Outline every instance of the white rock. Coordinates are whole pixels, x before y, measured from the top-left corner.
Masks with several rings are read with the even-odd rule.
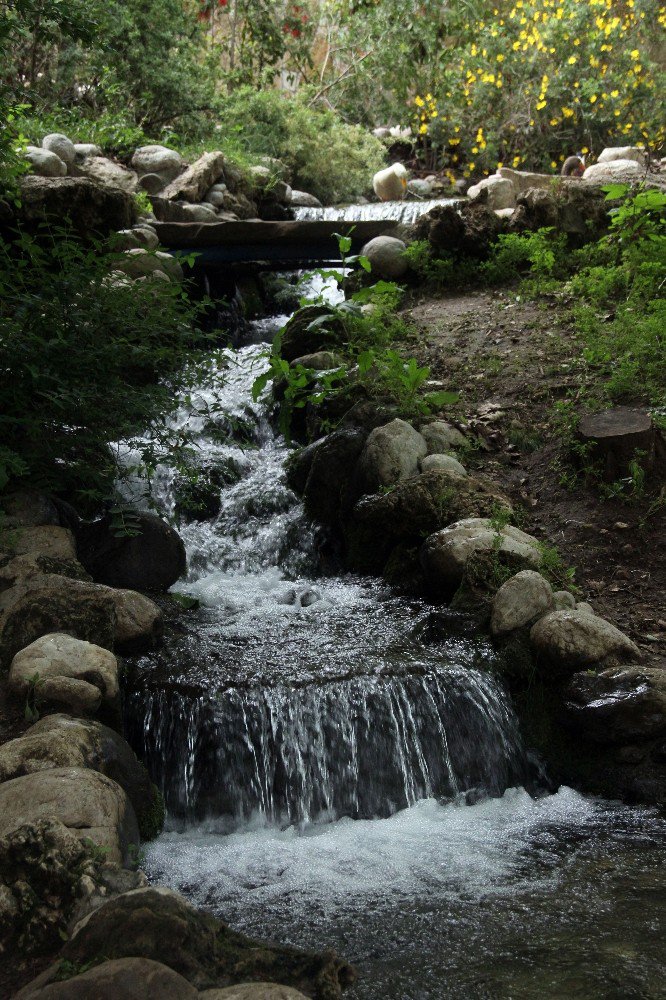
[[[406,272],[409,266],[404,256],[406,249],[406,244],[397,238],[388,236],[378,236],[366,243],[362,249],[361,254],[367,257],[370,262],[373,276],[391,280],[401,278]]]
[[[74,145],[77,161],[81,161],[91,156],[103,157],[103,151],[101,147],[92,143],[78,143]]]
[[[467,476],[467,471],[464,467],[455,457],[444,454],[433,454],[425,456],[421,461],[421,472],[438,471],[445,471],[460,476]]]
[[[44,177],[59,177],[66,176],[67,172],[67,164],[62,160],[55,153],[48,150],[32,146],[27,146],[25,152],[25,157],[30,163],[34,173]]]
[[[88,177],[102,185],[116,188],[133,194],[137,189],[137,176],[135,172],[105,157],[89,156],[82,163],[77,165],[76,171],[79,175]]]
[[[609,622],[577,608],[573,610],[554,611],[539,620],[533,627],[530,634],[531,643],[536,655],[542,657],[561,672],[574,671],[591,664],[611,665],[609,661],[639,660],[641,656],[639,649],[629,638]]]
[[[505,634],[528,624],[552,610],[555,605],[554,598],[550,584],[540,573],[532,570],[526,570],[518,573],[503,584],[497,592],[493,600],[491,615],[491,633],[496,636]]]
[[[62,134],[54,133],[46,136],[42,141],[42,148],[54,153],[69,167],[75,162],[76,156],[76,150],[74,145],[68,137]]]
[[[395,163],[387,168],[376,173],[373,178],[373,189],[378,198],[383,201],[403,200],[408,190],[408,172],[402,163]]]
[[[487,191],[487,207],[493,210],[497,210],[516,207],[516,195],[513,182],[496,174],[482,180],[468,189],[467,195],[472,201],[481,197],[484,191]]]
[[[621,159],[592,165],[586,168],[582,180],[590,184],[601,185],[616,182],[625,182],[630,183],[639,179],[645,174],[645,168],[633,159]]]
[[[561,184],[559,176],[521,171],[506,167],[500,167],[497,172],[500,177],[510,180],[513,186],[515,194],[517,195],[529,189],[537,188],[543,190],[551,191],[557,188]]]
[[[149,174],[157,174],[166,184],[175,179],[184,170],[184,162],[181,156],[177,151],[161,145],[147,145],[137,149],[132,158],[131,165],[140,177]]]
[[[8,684],[11,691],[22,699],[26,698],[33,687],[37,706],[44,704],[65,706],[76,714],[90,714],[95,712],[102,703],[114,706],[118,696],[118,663],[114,653],[88,642],[60,633],[51,633],[37,639],[14,656],[9,671]]]
[[[600,154],[597,159],[597,163],[607,163],[615,161],[628,160],[633,160],[644,168],[646,164],[646,153],[645,149],[633,146],[627,146],[623,147],[606,147]]]
[[[428,199],[432,198],[434,195],[434,186],[433,182],[426,179],[420,179],[416,178],[409,181],[408,184],[408,191],[413,194],[421,198]]]

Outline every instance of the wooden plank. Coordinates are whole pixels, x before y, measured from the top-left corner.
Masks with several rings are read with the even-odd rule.
[[[341,222],[313,221],[264,222],[258,219],[247,221],[207,223],[153,223],[161,244],[169,250],[195,250],[209,248],[252,247],[254,256],[245,259],[263,259],[262,248],[278,244],[292,248],[297,244],[312,246],[316,244],[326,245],[335,238],[334,234],[341,232],[351,234],[355,247],[379,235],[388,234],[398,225],[395,221],[367,221],[350,224]],[[307,252],[304,257],[311,256]]]

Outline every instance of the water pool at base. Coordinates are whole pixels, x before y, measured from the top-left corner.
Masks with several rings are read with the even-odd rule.
[[[666,822],[653,812],[590,799],[563,787],[556,794],[533,799],[522,788],[470,805],[425,800],[384,820],[343,820],[302,829],[259,826],[226,836],[214,833],[214,824],[165,833],[147,849],[148,876],[179,890],[245,933],[318,950],[332,948],[358,968],[359,982],[344,995],[352,1000],[421,1000],[481,998],[584,998],[590,1000],[666,997]]]

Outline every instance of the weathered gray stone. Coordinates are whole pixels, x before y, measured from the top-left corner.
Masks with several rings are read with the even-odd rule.
[[[461,463],[453,456],[441,454],[431,454],[423,458],[420,464],[422,472],[435,471],[441,471],[448,472],[454,475],[463,476],[467,476],[467,471]]]
[[[60,524],[57,508],[50,498],[42,494],[26,491],[21,491],[3,496],[4,524],[8,529]]]
[[[60,177],[50,179],[27,175],[20,180],[21,200],[21,217],[28,223],[45,223],[62,225],[63,220],[69,219],[76,231],[88,237],[92,234],[105,235],[112,231],[129,227],[134,220],[136,210],[130,192],[116,187],[105,186],[87,177]]]
[[[39,525],[34,527],[16,528],[5,534],[5,551],[0,551],[0,589],[3,589],[2,580],[8,585],[25,577],[46,573],[56,573],[81,579],[85,579],[87,575],[78,561],[73,533],[66,528],[56,525]]]
[[[420,431],[428,447],[428,454],[443,454],[458,448],[464,448],[467,444],[467,440],[463,434],[452,425],[444,421],[435,421],[421,426]]]
[[[106,157],[92,156],[85,158],[82,163],[76,164],[70,169],[74,177],[86,177],[105,187],[111,187],[132,194],[137,190],[137,177],[136,172],[125,167]]]
[[[645,174],[645,168],[633,159],[619,159],[595,164],[586,168],[582,178],[584,182],[591,185],[600,185],[617,182],[623,183],[637,181]]]
[[[493,600],[491,615],[491,633],[496,636],[503,635],[528,624],[552,610],[555,605],[554,598],[550,584],[540,573],[532,570],[526,570],[518,573],[503,584],[497,592]]]
[[[137,149],[132,158],[131,165],[140,177],[149,174],[155,174],[161,176],[164,185],[174,180],[184,170],[184,163],[181,156],[176,150],[170,149],[162,145],[147,145]]]
[[[77,714],[94,714],[103,703],[110,707],[115,707],[119,693],[118,680],[118,663],[115,655],[108,650],[64,634],[55,633],[42,636],[14,656],[10,667],[8,685],[13,694],[24,699],[32,695],[36,709],[54,705]]]
[[[166,591],[186,570],[186,557],[184,545],[178,533],[162,519],[152,514],[137,512],[135,516],[139,533],[133,536],[116,537],[108,517],[83,526],[77,534],[77,545],[81,561],[96,581],[111,587],[142,591]]]
[[[90,143],[75,143],[74,148],[76,156],[76,160],[80,162],[88,157],[93,156],[101,157],[103,154],[102,148],[96,144]]]
[[[497,172],[501,177],[511,181],[516,195],[520,194],[527,190],[535,188],[548,191],[553,191],[559,186],[560,182],[559,177],[551,175],[521,171],[506,167],[501,167]]]
[[[207,990],[199,993],[199,1000],[307,1000],[304,994],[295,989],[274,983],[246,983],[220,989]]]
[[[4,837],[24,825],[51,819],[58,820],[84,842],[88,839],[106,850],[109,862],[126,863],[132,846],[140,842],[137,821],[128,797],[118,784],[96,771],[76,768],[56,768],[26,775],[0,784],[0,837]]]
[[[610,147],[604,148],[597,158],[597,163],[600,164],[618,161],[634,161],[642,167],[646,166],[646,149],[634,146],[627,146],[623,147]]]
[[[123,230],[113,235],[110,241],[110,245],[114,251],[121,252],[136,249],[155,250],[159,245],[159,241],[157,236],[152,230],[142,227],[134,227],[130,229]]]
[[[512,181],[502,176],[493,175],[468,188],[468,197],[472,200],[482,199],[489,209],[494,211],[515,207],[516,201],[516,192]]]
[[[360,493],[375,493],[382,487],[391,486],[418,473],[420,460],[427,455],[427,445],[422,436],[407,422],[398,418],[383,426],[372,431],[368,437],[357,465],[358,488]]]
[[[114,633],[115,647],[122,653],[134,653],[144,651],[154,647],[158,643],[163,631],[163,614],[156,604],[144,595],[132,590],[108,588],[116,613],[116,624]]]
[[[365,244],[360,253],[369,259],[372,276],[392,280],[398,279],[405,275],[408,269],[408,264],[405,258],[406,245],[403,241],[391,236],[378,236]]]
[[[55,154],[69,167],[75,162],[76,156],[76,150],[74,145],[66,135],[58,133],[46,135],[42,141],[42,148]]]
[[[151,251],[141,248],[136,248],[125,251],[121,258],[115,262],[115,268],[123,272],[133,279],[137,279],[146,276],[151,276],[156,272],[163,272],[170,280],[178,282],[183,280],[183,269],[174,256],[162,251]]]
[[[320,351],[296,358],[290,363],[290,367],[295,367],[299,365],[318,371],[327,371],[338,368],[343,367],[345,363],[344,359],[339,355],[332,351]]]
[[[80,974],[59,982],[51,981],[59,968],[60,962],[19,992],[13,1000],[197,1000],[198,991],[181,976],[163,964],[144,958],[131,957],[103,962]]]
[[[303,207],[322,208],[322,203],[316,197],[306,192],[292,189],[291,205],[295,207]]]
[[[560,673],[572,672],[582,667],[594,664],[603,664],[609,666],[621,660],[637,661],[641,658],[640,650],[628,637],[606,620],[576,609],[552,612],[539,620],[532,628],[530,638],[534,652]]]
[[[576,608],[576,599],[570,592],[563,590],[553,592],[553,596],[555,604],[555,610],[563,610]]]
[[[477,517],[461,520],[429,536],[421,549],[421,563],[426,575],[434,589],[450,590],[461,583],[469,560],[475,557],[489,557],[515,569],[531,568],[536,570],[541,566],[542,554],[538,541],[532,536],[510,525],[499,528],[494,528],[490,519]]]
[[[605,744],[623,744],[656,738],[666,732],[666,669],[632,666],[618,666],[596,674],[590,671],[575,674],[571,679],[565,695],[566,720],[581,731],[586,738]]]
[[[42,177],[49,178],[64,177],[67,173],[67,166],[56,153],[37,147],[27,146],[25,152],[25,157],[30,164],[33,172]]]
[[[204,153],[199,159],[176,178],[162,192],[163,197],[170,200],[181,199],[190,202],[199,202],[210,188],[224,175],[225,156],[221,151]]]

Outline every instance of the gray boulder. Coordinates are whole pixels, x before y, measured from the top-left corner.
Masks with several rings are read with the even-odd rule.
[[[468,189],[467,194],[470,200],[482,199],[487,207],[494,211],[515,207],[516,201],[516,193],[512,181],[505,177],[494,175],[482,180]]]
[[[21,736],[0,746],[0,783],[30,774],[56,768],[84,768],[96,771],[115,781],[126,793],[136,813],[142,840],[152,839],[161,831],[164,817],[164,810],[160,795],[126,740],[114,730],[96,721],[57,714],[46,717],[35,724]]]
[[[57,133],[46,135],[42,141],[42,148],[56,154],[66,165],[68,168],[74,164],[76,157],[76,150],[74,145],[66,135]]]
[[[56,506],[48,496],[30,491],[19,491],[3,496],[4,525],[8,528],[27,527],[34,527],[46,525],[59,525],[60,521]]]
[[[463,434],[452,425],[444,421],[434,421],[421,427],[420,432],[428,447],[428,454],[442,454],[458,448],[464,448],[467,444],[467,440]]]
[[[88,237],[92,234],[106,235],[110,232],[126,228],[133,223],[136,211],[131,192],[114,186],[109,187],[86,177],[59,177],[50,179],[28,175],[20,180],[21,202],[21,217],[30,224],[43,223],[61,225],[64,219],[69,219],[76,231]]]
[[[572,609],[576,607],[576,600],[573,594],[567,591],[561,590],[553,592],[554,606],[554,610],[561,610]]]
[[[106,157],[89,156],[82,163],[74,165],[72,172],[74,176],[86,177],[105,187],[115,188],[132,195],[137,189],[137,176],[135,172]]]
[[[101,157],[103,154],[102,148],[96,144],[90,143],[75,143],[74,148],[77,162],[81,162],[88,157],[93,156]]]
[[[96,771],[76,768],[56,768],[26,775],[0,784],[0,837],[4,837],[26,824],[55,819],[69,829],[83,842],[89,840],[105,850],[109,861],[123,864],[128,861],[132,846],[139,844],[139,833],[135,813],[127,796],[118,784]]]
[[[454,475],[463,476],[467,476],[467,471],[461,463],[453,456],[441,454],[431,454],[422,459],[420,465],[422,472],[435,471],[442,471],[450,473]]]
[[[292,189],[291,201],[292,207],[302,207],[323,208],[322,203],[315,196],[303,191],[295,190]]]
[[[88,582],[53,574],[36,574],[18,582],[0,594],[0,663],[8,667],[14,655],[40,637],[50,633],[65,632],[107,649],[113,648],[116,619],[114,601],[107,590]]]
[[[182,157],[177,151],[161,145],[147,145],[137,149],[132,158],[131,164],[140,178],[149,174],[158,175],[162,181],[164,186],[175,179],[183,171],[185,166]]]
[[[193,164],[171,182],[162,193],[163,198],[170,200],[183,200],[189,202],[200,202],[206,193],[224,174],[225,155],[219,151],[205,153]]]
[[[25,157],[31,165],[32,172],[40,176],[49,178],[66,176],[67,172],[67,166],[63,160],[55,153],[38,147],[31,146],[27,146],[25,152]]]
[[[489,518],[472,517],[459,521],[429,536],[421,549],[420,559],[423,569],[432,587],[436,590],[450,591],[460,584],[472,559],[520,570],[526,568],[538,569],[541,565],[542,555],[538,541],[532,536],[510,525],[495,528]]]
[[[583,175],[583,181],[588,184],[598,186],[610,183],[629,183],[639,180],[645,172],[645,168],[633,159],[618,159],[592,165],[586,168]]]
[[[115,269],[124,273],[130,278],[135,279],[153,275],[157,272],[162,272],[172,281],[179,282],[183,280],[183,273],[182,268],[175,257],[163,251],[149,251],[143,248],[136,248],[125,251],[121,258],[115,262]]]
[[[606,620],[576,609],[552,612],[539,620],[531,629],[530,640],[535,654],[543,659],[558,673],[571,673],[580,668],[594,664],[613,665],[620,661],[635,661],[641,658],[640,650],[627,636]]]
[[[388,487],[417,474],[419,470],[419,462],[427,455],[427,445],[422,436],[407,422],[398,418],[383,426],[374,429],[368,437],[358,462],[356,471],[359,493],[373,494],[383,487]]]
[[[494,636],[501,636],[524,626],[554,609],[555,604],[551,586],[541,574],[532,570],[524,570],[512,577],[501,586],[493,599],[491,615],[491,631]]]
[[[597,158],[597,163],[599,164],[617,161],[624,161],[633,160],[644,168],[646,164],[646,149],[633,146],[626,146],[624,147],[610,147],[604,148]]]
[[[57,706],[78,715],[94,714],[104,703],[107,707],[115,707],[119,695],[117,658],[108,650],[64,634],[55,633],[42,636],[14,656],[9,671],[8,684],[10,691],[19,698],[34,700],[34,709]]]
[[[111,587],[142,591],[165,591],[184,574],[186,566],[185,547],[178,533],[158,516],[138,511],[135,516],[139,533],[133,536],[116,537],[108,517],[83,526],[77,534],[77,545],[81,562],[96,581]]]
[[[345,366],[345,360],[338,354],[332,351],[319,351],[296,358],[290,363],[290,367],[302,366],[317,371],[328,371]]]
[[[114,632],[115,648],[122,653],[135,653],[145,651],[157,645],[163,633],[163,614],[155,603],[145,596],[135,591],[126,589],[108,588],[116,613],[116,623]]]
[[[561,182],[558,176],[521,171],[506,167],[501,167],[497,172],[500,177],[511,181],[516,195],[520,194],[530,189],[539,189],[549,191],[553,191],[559,186]]]
[[[33,575],[40,573],[58,573],[79,578],[86,576],[85,572],[78,561],[74,536],[69,529],[56,525],[39,525],[32,527],[17,528],[7,533],[4,552],[0,551],[0,560],[12,560],[15,566],[14,573],[15,577]]]
[[[200,1000],[307,1000],[304,994],[290,987],[268,982],[266,983],[248,983],[219,989],[207,990],[199,993]]]
[[[52,981],[60,967],[58,963],[16,994],[14,1000],[196,1000],[200,993],[181,976],[163,964],[147,959],[134,957],[107,961],[63,981]]]
[[[407,246],[402,240],[388,236],[378,236],[366,243],[360,253],[370,261],[373,276],[390,280],[398,279],[404,276],[409,268],[404,255]]]
[[[137,249],[154,250],[159,246],[159,239],[154,231],[143,227],[133,227],[133,228],[120,231],[112,236],[110,243],[114,251],[121,252]]]

